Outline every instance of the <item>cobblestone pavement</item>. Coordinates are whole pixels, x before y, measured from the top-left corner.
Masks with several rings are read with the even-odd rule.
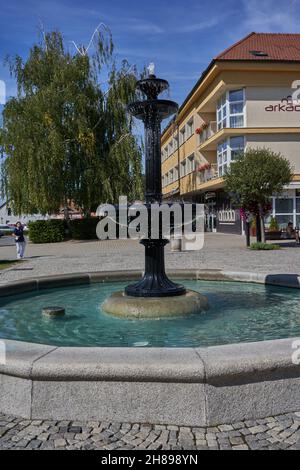
[[[143,450],[283,450],[300,450],[300,412],[283,415],[254,421],[249,421],[209,428],[197,428],[170,426],[130,424],[122,423],[51,421],[31,421],[0,414],[0,450],[8,449],[21,450]]]
[[[144,249],[137,241],[129,240],[121,240],[119,241],[106,241],[78,242],[74,241],[55,244],[39,245],[28,244],[26,251],[26,261],[0,272],[0,283],[5,283],[16,280],[39,276],[85,272],[91,272],[117,270],[144,270]],[[166,252],[166,265],[168,269],[205,269],[268,273],[276,274],[285,273],[295,274],[300,272],[300,247],[293,242],[281,242],[282,249],[278,251],[266,251],[262,252],[250,251],[245,247],[245,237],[236,235],[216,234],[206,234],[203,250],[193,252],[171,253],[168,245]],[[1,260],[15,259],[16,255],[14,246],[1,246]]]

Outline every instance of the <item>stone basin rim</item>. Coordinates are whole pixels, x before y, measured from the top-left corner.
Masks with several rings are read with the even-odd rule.
[[[140,279],[144,272],[135,270],[125,271],[84,272],[34,277],[16,281],[13,281],[0,285],[0,298],[3,297],[21,293],[33,292],[33,291],[53,288],[106,282],[130,281]],[[169,276],[176,279],[189,280],[202,280],[213,281],[236,282],[241,282],[261,284],[300,289],[300,274],[282,274],[249,272],[220,270],[180,269],[166,271]]]
[[[9,340],[1,340],[7,350],[7,363],[0,365],[0,412],[35,419],[96,419],[127,422],[203,426],[235,422],[245,419],[256,419],[277,414],[292,412],[300,408],[300,366],[292,363],[293,345],[296,340],[300,346],[300,338],[285,339],[202,348],[93,348],[59,347]],[[0,286],[0,297],[50,288],[97,283],[109,281],[135,280],[141,276],[141,271],[123,271],[119,272],[83,273],[43,277],[14,282]],[[175,278],[250,282],[296,288],[300,288],[300,275],[242,273],[212,270],[175,270],[167,273]],[[138,402],[136,407],[128,406],[122,397],[128,395]],[[158,394],[161,398],[161,405],[152,397]]]

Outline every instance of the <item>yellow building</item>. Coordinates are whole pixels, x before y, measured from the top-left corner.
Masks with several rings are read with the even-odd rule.
[[[239,152],[255,147],[265,147],[280,153],[290,160],[295,170],[294,180],[284,193],[281,198],[273,198],[273,215],[283,227],[291,220],[295,226],[300,226],[300,88],[297,97],[297,89],[300,85],[300,34],[262,34],[252,33],[216,57],[202,75],[181,106],[178,115],[163,132],[161,144],[162,148],[162,178],[164,199],[180,199],[206,203],[206,230],[240,233],[242,229],[239,211],[232,207],[230,199],[224,192],[223,174]]]

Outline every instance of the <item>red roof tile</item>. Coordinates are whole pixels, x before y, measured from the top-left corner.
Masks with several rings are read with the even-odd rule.
[[[227,49],[215,58],[215,60],[252,60],[291,61],[300,61],[300,34],[287,34],[279,33],[275,34],[271,33],[254,33],[254,32]],[[253,54],[253,50],[264,54],[262,55],[257,55]]]

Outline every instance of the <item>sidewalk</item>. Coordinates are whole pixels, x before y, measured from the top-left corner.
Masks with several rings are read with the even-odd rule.
[[[137,241],[129,240],[116,241],[66,242],[57,244],[41,245],[28,244],[26,252],[27,260],[0,273],[0,283],[5,283],[10,281],[39,276],[84,272],[132,270],[144,269],[144,249]],[[245,238],[237,235],[211,234],[206,234],[204,247],[201,251],[193,252],[171,253],[169,245],[166,250],[166,263],[167,269],[179,269],[220,270],[240,272],[253,272],[279,274],[283,273],[294,274],[300,273],[300,248],[293,242],[282,243],[283,248],[279,251],[251,251],[245,248]],[[15,259],[15,246],[0,246],[0,253],[1,259]]]
[[[139,450],[279,450],[300,450],[300,413],[290,413],[290,414],[253,421],[249,421],[209,428],[197,428],[157,425],[118,423],[51,421],[29,421],[18,418],[0,415],[0,450],[8,449],[17,450]]]

